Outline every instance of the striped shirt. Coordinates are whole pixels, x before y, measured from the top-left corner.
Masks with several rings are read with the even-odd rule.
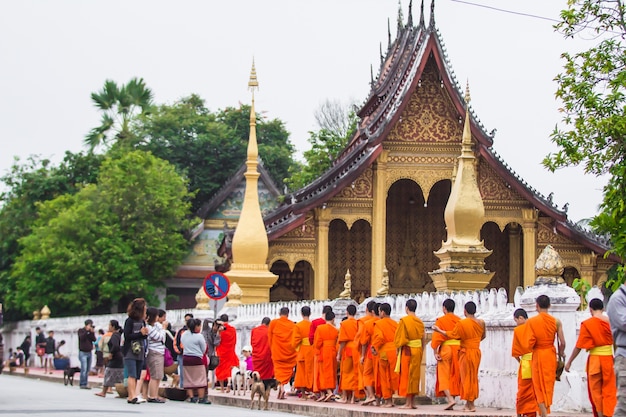
[[[149,331],[147,336],[148,344],[148,350],[157,352],[161,354],[164,354],[165,345],[164,344],[166,336],[166,332],[162,327],[161,323],[155,321],[154,325],[146,325]]]

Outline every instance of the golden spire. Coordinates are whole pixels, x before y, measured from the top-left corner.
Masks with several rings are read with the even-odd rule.
[[[470,117],[469,104],[471,100],[469,85],[469,81],[467,81],[465,95],[466,112],[465,121],[462,139],[462,156],[474,158],[471,152],[471,146],[472,142],[471,137],[471,132]]]
[[[259,84],[257,78],[255,66],[254,57],[253,59],[252,66],[250,75],[250,79],[248,83],[248,87],[250,91],[254,94],[255,89],[258,90],[259,88]]]

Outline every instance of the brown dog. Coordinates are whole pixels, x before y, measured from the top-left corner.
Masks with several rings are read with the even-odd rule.
[[[265,400],[264,410],[268,410],[268,404],[270,392],[272,389],[276,390],[278,385],[276,379],[267,379],[263,380],[260,378],[260,374],[255,370],[252,374],[251,399],[251,403],[250,408],[253,409],[254,407],[255,395],[256,397],[258,393],[258,409],[261,410],[261,399]]]

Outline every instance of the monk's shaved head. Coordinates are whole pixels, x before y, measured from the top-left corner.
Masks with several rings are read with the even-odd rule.
[[[547,309],[551,306],[550,299],[547,295],[541,295],[537,297],[536,302],[540,309]]]

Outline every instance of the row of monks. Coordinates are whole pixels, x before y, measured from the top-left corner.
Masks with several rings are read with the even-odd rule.
[[[295,323],[289,320],[289,308],[281,308],[279,318],[272,320],[266,317],[251,333],[252,357],[253,366],[263,380],[275,378],[279,384],[278,399],[285,399],[285,386],[291,382],[303,399],[313,398],[317,401],[333,401],[392,407],[394,394],[406,399],[403,408],[416,408],[415,397],[419,394],[421,363],[426,341],[424,324],[415,313],[417,302],[410,298],[405,305],[406,315],[397,322],[390,317],[392,307],[386,303],[368,302],[366,316],[356,319],[356,306],[347,305],[347,317],[336,326],[331,306],[324,306],[322,317],[310,321],[310,307],[301,308],[302,321]],[[525,310],[517,309],[514,314],[516,325],[511,354],[519,363],[517,405],[517,416],[545,416],[550,413],[559,358],[565,358],[565,341],[560,321],[549,314],[550,300],[548,296],[538,296],[536,306],[538,314],[529,319]],[[436,396],[447,398],[445,410],[454,410],[457,395],[465,401],[463,411],[476,412],[475,402],[479,393],[479,367],[481,359],[480,344],[487,334],[484,321],[475,317],[476,305],[472,302],[465,303],[463,320],[454,314],[455,301],[447,298],[442,305],[443,313],[434,324],[431,344],[437,363]],[[613,371],[612,336],[608,319],[603,314],[603,302],[596,299],[590,302],[591,318],[583,322],[577,343],[567,364],[563,364],[566,372],[582,348],[589,351],[588,373],[589,393],[595,416],[612,416],[616,401],[615,376]],[[337,390],[342,394],[340,399],[334,398]]]

